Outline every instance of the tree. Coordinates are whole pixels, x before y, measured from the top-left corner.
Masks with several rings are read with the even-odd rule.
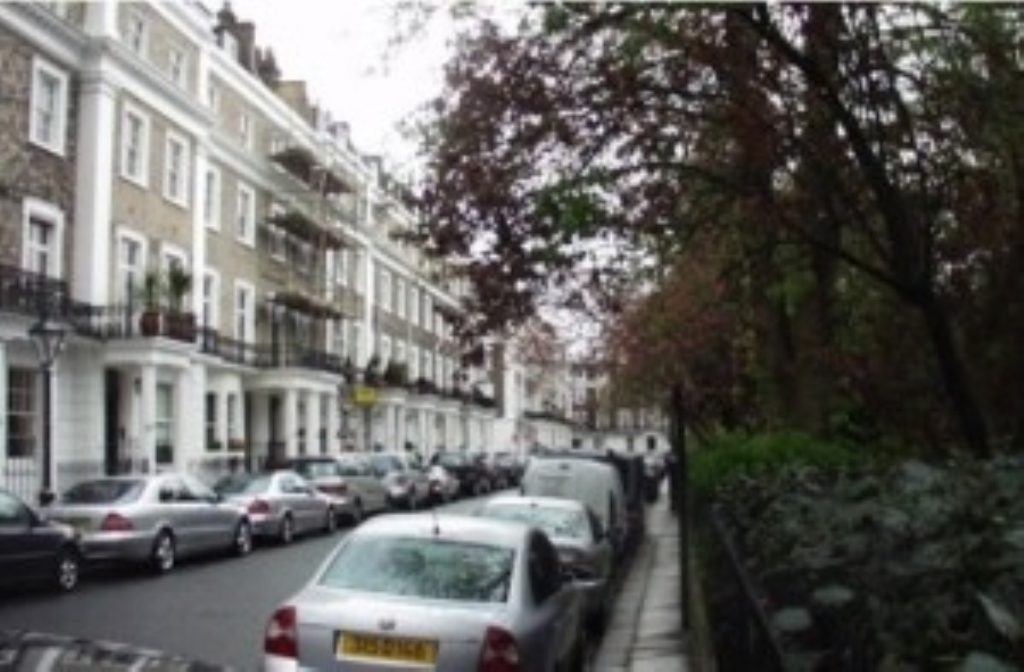
[[[841,309],[856,317],[871,308],[849,304],[849,293],[878,300],[902,317],[913,315],[931,355],[923,365],[943,389],[964,442],[976,455],[989,452],[988,427],[964,351],[961,317],[983,301],[977,284],[958,295],[953,279],[982,258],[987,272],[1001,276],[1011,258],[986,238],[993,214],[1021,200],[996,191],[1001,181],[1019,185],[1020,123],[1004,101],[991,116],[958,104],[978,93],[997,96],[996,83],[1011,88],[1010,105],[1020,96],[1020,85],[1008,75],[1020,59],[1021,12],[1017,8],[852,5],[692,7],[624,4],[549,6],[530,13],[513,35],[486,21],[463,39],[426,134],[431,169],[421,203],[425,223],[418,236],[431,252],[460,262],[477,291],[467,332],[489,331],[527,318],[552,285],[578,281],[585,264],[587,287],[601,297],[624,276],[651,282],[650,271],[667,268],[704,230],[729,231],[759,354],[767,354],[775,389],[816,396],[830,374],[805,351],[826,352],[836,344]],[[635,267],[595,262],[639,253],[648,263]],[[1019,245],[1019,217],[1011,227],[1002,219],[995,228]],[[1010,344],[1020,334],[996,324],[995,340]],[[850,292],[850,283],[872,282],[873,290]],[[796,399],[778,404],[784,414],[801,405]]]

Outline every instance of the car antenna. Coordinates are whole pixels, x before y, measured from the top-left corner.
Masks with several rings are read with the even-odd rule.
[[[432,507],[431,510],[432,519],[433,527],[432,531],[434,536],[440,536],[441,530],[440,532],[439,521],[437,514],[436,507]]]

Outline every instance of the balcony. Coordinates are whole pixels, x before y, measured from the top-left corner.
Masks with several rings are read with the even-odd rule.
[[[165,338],[186,343],[194,343],[197,332],[194,313],[174,311],[163,308],[140,310],[129,305],[94,306],[80,303],[71,303],[64,314],[65,318],[79,334],[105,340],[133,338]]]
[[[326,195],[349,193],[353,192],[351,186],[335,171],[318,159],[314,152],[308,148],[287,138],[278,137],[272,144],[270,159],[317,194]]]
[[[202,352],[219,357],[228,362],[263,369],[288,368],[299,368],[341,374],[343,369],[343,362],[341,357],[306,346],[291,346],[249,343],[222,336],[216,329],[204,328],[199,330],[198,344]]]
[[[341,213],[328,203],[327,199],[315,197],[311,198],[292,195],[279,200],[283,208],[267,217],[267,223],[278,227],[289,234],[323,249],[338,249],[346,246],[345,240],[336,229],[325,223],[337,219]]]
[[[19,314],[28,317],[36,317],[44,314],[53,317],[65,317],[71,304],[67,282],[7,265],[0,265],[0,311]]]

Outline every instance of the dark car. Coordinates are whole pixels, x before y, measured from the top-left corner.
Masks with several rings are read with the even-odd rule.
[[[77,534],[71,527],[43,519],[29,506],[10,492],[0,489],[0,584],[19,585],[27,581],[42,581],[61,591],[71,591],[78,585],[82,561],[82,555]]]
[[[493,468],[497,474],[499,488],[505,488],[518,486],[524,470],[524,465],[514,454],[507,452],[497,452],[492,455],[491,463]]]
[[[440,465],[453,474],[459,481],[461,494],[465,496],[474,496],[490,490],[490,483],[489,476],[483,465],[470,454],[462,452],[439,452],[433,456],[431,463]]]
[[[129,672],[141,670],[152,672],[230,672],[231,668],[188,659],[158,651],[129,645],[35,632],[0,630],[0,669],[12,672],[40,672],[44,670],[101,670],[105,672]]]

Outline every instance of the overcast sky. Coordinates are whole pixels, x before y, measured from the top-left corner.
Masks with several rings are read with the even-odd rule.
[[[361,151],[389,156],[397,168],[414,155],[415,147],[403,139],[395,125],[442,90],[443,66],[449,52],[445,45],[453,30],[447,11],[437,11],[415,38],[396,48],[388,46],[416,14],[397,0],[232,0],[231,5],[239,20],[252,20],[256,26],[256,39],[259,46],[272,48],[284,78],[307,80],[311,98],[331,111],[334,118],[351,123],[353,139]],[[219,0],[204,0],[214,12],[222,6]]]

